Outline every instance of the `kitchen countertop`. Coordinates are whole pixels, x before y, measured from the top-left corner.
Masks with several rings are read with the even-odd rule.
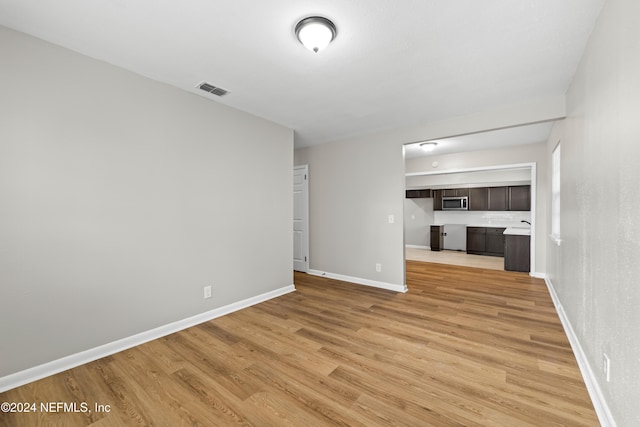
[[[431,226],[459,225],[461,225],[468,227],[500,228],[504,228],[505,230],[503,234],[516,235],[531,235],[531,228],[524,225],[516,225],[512,222],[513,223],[487,223],[465,224],[431,224]]]
[[[530,236],[531,234],[531,229],[529,228],[517,227],[510,227],[505,230],[503,234],[506,235],[517,235]]]
[[[500,228],[505,228],[514,227],[513,223],[485,223],[481,224],[467,224],[467,227],[481,227]]]

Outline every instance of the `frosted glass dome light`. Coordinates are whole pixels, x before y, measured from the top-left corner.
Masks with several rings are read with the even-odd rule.
[[[437,146],[437,143],[435,142],[426,142],[420,144],[421,149],[426,152],[430,152],[434,150]]]
[[[302,20],[295,26],[295,32],[298,39],[307,49],[317,52],[327,47],[336,36],[337,32],[335,25],[329,20],[323,17],[313,16]]]

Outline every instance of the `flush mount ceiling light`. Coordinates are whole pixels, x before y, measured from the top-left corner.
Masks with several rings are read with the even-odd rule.
[[[337,36],[337,30],[334,24],[327,18],[316,16],[312,16],[302,20],[295,26],[295,33],[298,39],[306,48],[315,52],[318,52],[328,46],[331,41]]]
[[[430,152],[434,150],[438,144],[435,142],[426,142],[420,144],[421,149],[426,152]]]

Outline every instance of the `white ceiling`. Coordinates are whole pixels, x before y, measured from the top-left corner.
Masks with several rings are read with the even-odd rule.
[[[398,127],[409,126],[548,96],[564,95],[568,87],[600,9],[605,0],[333,0],[222,1],[206,0],[0,0],[0,24],[29,34],[132,71],[279,123],[295,130],[296,148]],[[295,23],[309,15],[323,15],[333,20],[338,28],[337,39],[318,55],[303,48],[294,37]],[[231,91],[224,98],[215,98],[194,87],[203,80]]]

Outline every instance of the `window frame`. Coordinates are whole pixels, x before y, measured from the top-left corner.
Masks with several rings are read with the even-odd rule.
[[[558,141],[551,154],[551,231],[550,238],[559,246],[561,242],[561,141]]]

